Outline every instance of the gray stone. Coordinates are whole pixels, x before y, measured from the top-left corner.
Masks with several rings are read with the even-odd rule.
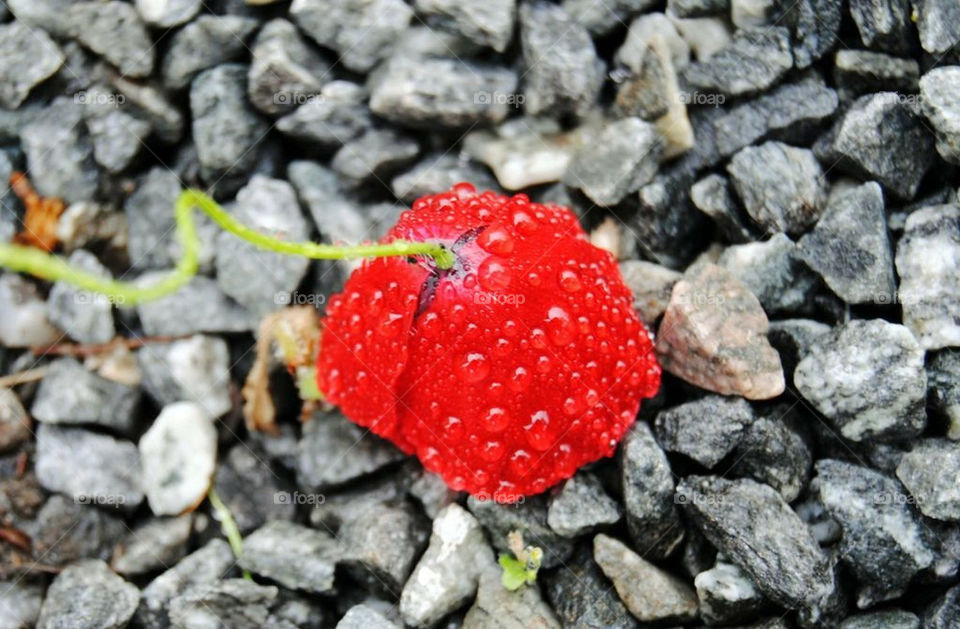
[[[655,4],[649,0],[563,0],[561,5],[571,18],[586,28],[594,36],[606,34],[623,24],[627,23],[631,16],[639,13]]]
[[[337,624],[335,629],[400,629],[399,625],[391,622],[385,617],[373,608],[366,605],[357,605],[350,608]]]
[[[837,109],[839,101],[836,92],[825,85],[822,79],[813,75],[780,86],[768,93],[734,106],[720,116],[715,123],[717,136],[716,140],[718,149],[723,156],[731,155],[742,148],[766,139],[774,139],[790,142],[804,142],[810,139],[812,133],[818,130],[819,125],[830,118]]]
[[[372,181],[381,182],[400,169],[414,161],[419,153],[419,146],[412,137],[387,129],[382,130],[377,129],[368,131],[361,136],[344,144],[332,158],[331,165],[348,187],[359,187]]]
[[[162,60],[161,69],[164,84],[171,89],[180,89],[187,86],[195,75],[202,71],[220,64],[238,60],[247,52],[247,41],[260,24],[254,19],[231,15],[201,15],[176,32],[172,37],[168,48]]]
[[[156,137],[166,143],[175,143],[179,141],[183,133],[184,125],[184,116],[165,91],[154,83],[128,80],[118,75],[109,75],[111,85],[126,99],[125,104],[136,116],[145,120],[149,123]]]
[[[439,475],[422,470],[415,478],[408,489],[408,493],[420,503],[429,518],[434,519],[443,508],[456,501],[461,494],[450,489]]]
[[[194,509],[205,499],[212,481],[217,453],[217,432],[212,419],[201,406],[191,402],[177,402],[164,407],[149,429],[141,438],[138,444],[143,472],[143,488],[153,513],[157,515],[177,515]]]
[[[908,329],[903,326],[876,319],[851,321],[818,338],[798,365],[794,374],[795,385],[803,397],[828,418],[846,439],[858,441],[902,439],[921,433],[926,423],[925,403],[926,391],[926,376],[923,366],[924,352]]]
[[[625,116],[634,116],[650,122],[668,113],[671,105],[670,101],[671,91],[677,89],[675,72],[666,45],[662,45],[662,40],[652,40],[646,53],[642,55],[639,69],[618,87],[615,104],[618,114]]]
[[[8,629],[18,629],[22,627],[35,626],[38,618],[44,597],[45,589],[42,584],[26,583],[21,580],[15,581],[0,581],[0,618],[4,619],[4,627]]]
[[[70,565],[55,578],[48,589],[37,623],[38,629],[64,629],[68,628],[83,629],[121,629],[127,625],[136,610],[139,599],[139,590],[113,573],[104,562],[97,560],[87,560]]]
[[[893,479],[870,469],[832,459],[822,459],[815,464],[817,475],[813,484],[817,496],[830,515],[840,523],[843,533],[839,543],[840,554],[843,561],[857,578],[860,585],[856,603],[861,609],[882,601],[898,597],[902,594],[915,574],[932,564],[934,555],[926,538],[927,534],[912,508],[902,487]]]
[[[31,408],[31,415],[40,422],[52,424],[91,424],[105,427],[122,434],[132,434],[136,427],[138,405],[141,396],[138,388],[103,378],[87,369],[73,358],[61,358],[51,364],[39,387]]]
[[[924,349],[929,350],[960,345],[960,324],[954,316],[960,308],[960,277],[946,261],[955,260],[960,253],[960,241],[956,238],[960,225],[960,211],[955,204],[923,208],[912,213],[907,218],[903,235],[898,242],[895,260],[900,282],[900,301],[902,305],[904,323],[915,335]]]
[[[907,102],[894,92],[883,92],[859,98],[828,133],[813,147],[824,163],[833,164],[864,180],[876,180],[888,191],[900,198],[909,200],[914,196],[923,176],[935,160],[934,139],[922,119]]]
[[[604,534],[599,534],[593,539],[594,559],[604,573],[612,582],[620,598],[636,619],[644,623],[657,622],[680,622],[691,621],[697,617],[698,605],[696,594],[688,584],[643,559],[622,542]]]
[[[575,154],[564,175],[563,181],[568,185],[579,189],[595,203],[602,206],[616,205],[627,195],[650,181],[656,173],[664,147],[664,141],[653,126],[637,118],[626,118],[607,125],[594,141],[585,145]]]
[[[353,517],[343,523],[338,532],[338,538],[342,548],[340,564],[359,581],[368,583],[372,590],[384,589],[395,597],[399,595],[421,551],[427,543],[428,533],[422,521],[407,504],[390,504],[371,502]]]
[[[463,619],[462,629],[525,629],[529,627],[536,627],[546,629],[562,629],[550,607],[542,600],[538,587],[534,585],[528,586],[514,592],[508,590],[501,584],[501,568],[487,566],[480,576],[476,600]]]
[[[955,441],[960,440],[960,351],[954,349],[938,351],[928,356],[926,368],[928,381],[928,404],[933,411],[946,419],[948,424],[947,437]]]
[[[944,159],[955,164],[960,164],[960,106],[957,101],[960,96],[960,66],[947,66],[933,69],[922,77],[919,82],[921,107],[924,115],[931,123],[936,133],[936,149]]]
[[[330,242],[357,243],[373,237],[369,217],[362,213],[359,203],[346,197],[339,185],[338,177],[333,171],[318,163],[309,161],[293,161],[288,168],[288,178],[295,187],[299,197],[310,213],[323,238]]]
[[[953,49],[960,41],[960,7],[948,0],[918,0],[913,4],[914,12],[911,16],[916,23],[921,45],[926,52],[939,58]]]
[[[638,421],[626,436],[622,449],[620,473],[627,527],[632,540],[640,552],[640,556],[656,560],[662,559],[672,554],[683,539],[684,532],[674,500],[674,477],[665,454],[656,441],[648,425]]]
[[[822,169],[812,151],[773,141],[758,146],[744,148],[733,156],[727,167],[732,182],[748,213],[760,226],[773,232],[785,232],[793,235],[801,233],[817,221],[826,204],[828,186]]]
[[[0,392],[0,452],[12,450],[32,436],[31,420],[14,391],[9,388],[2,388]]]
[[[136,11],[129,3],[113,0],[105,2],[75,2],[66,7],[66,15],[69,25],[70,36],[111,63],[124,75],[136,78],[148,76],[153,70],[155,59],[154,45],[145,25]]]
[[[917,61],[864,50],[839,50],[835,56],[833,76],[838,88],[845,97],[857,97],[867,93],[886,90],[908,92],[917,92],[920,75],[920,69]]]
[[[129,113],[120,108],[125,97],[114,94],[110,89],[103,86],[95,85],[74,96],[84,107],[86,126],[93,144],[95,160],[109,172],[118,173],[129,167],[136,158],[152,130],[148,122]]]
[[[955,443],[941,439],[928,439],[917,442],[908,453],[904,455],[896,469],[897,476],[913,497],[919,510],[928,517],[953,522],[960,521],[960,452]]]
[[[956,586],[946,591],[941,597],[931,603],[925,610],[922,617],[922,621],[924,629],[947,629],[950,627],[955,626],[960,618],[960,586]]]
[[[713,468],[735,448],[742,434],[756,420],[752,409],[745,399],[712,395],[665,410],[657,414],[655,422],[655,433],[659,444],[666,451],[684,454],[707,468]]]
[[[93,156],[93,147],[85,132],[83,121],[83,109],[66,98],[58,98],[20,131],[20,139],[27,162],[27,169],[31,174],[31,182],[41,196],[58,197],[69,203],[92,199],[99,188],[99,175]]]
[[[66,15],[66,9],[72,4],[72,0],[4,0],[16,20],[32,27],[41,28],[58,38],[65,38],[69,36],[69,21]]]
[[[318,490],[341,485],[369,474],[385,466],[404,459],[403,453],[391,444],[348,420],[337,412],[317,412],[305,426],[298,446],[297,473],[298,484]]]
[[[190,514],[176,518],[152,519],[130,531],[124,540],[114,548],[110,564],[111,568],[120,575],[126,576],[143,574],[174,565],[187,554],[187,546],[193,525],[193,518]]]
[[[130,442],[76,428],[62,427],[42,423],[36,431],[37,439],[36,472],[39,482],[45,489],[63,493],[71,497],[79,504],[93,504],[132,511],[142,502],[143,496],[139,457],[135,446]]]
[[[737,475],[750,477],[759,482],[765,483],[778,491],[786,502],[790,503],[797,499],[806,485],[810,475],[812,455],[805,441],[785,420],[784,414],[778,411],[776,416],[760,418],[745,430],[734,452],[734,463],[730,471]]]
[[[34,527],[30,531],[33,542],[33,551],[44,558],[44,563],[61,567],[78,560],[91,558],[108,559],[114,546],[128,530],[120,514],[84,504],[60,495],[53,495],[44,504],[37,515]]]
[[[783,233],[776,233],[766,241],[732,246],[725,249],[718,259],[717,264],[725,268],[748,287],[758,299],[766,312],[771,315],[809,311],[813,296],[818,286],[817,278],[805,265],[795,243]]]
[[[240,444],[232,448],[218,467],[214,487],[218,495],[231,512],[241,533],[247,533],[273,520],[293,520],[296,513],[296,507],[289,493],[281,490],[280,480],[267,461],[245,444]]]
[[[150,302],[146,302],[137,306],[137,313],[146,334],[178,336],[206,332],[245,332],[256,328],[257,320],[254,316],[223,293],[214,279],[198,275],[172,295]],[[138,284],[151,285],[165,276],[165,272],[152,272],[139,276]]]
[[[276,599],[279,591],[276,586],[266,586],[257,584],[250,580],[236,578],[198,585],[177,596],[170,601],[169,614],[171,624],[175,627],[187,629],[197,629],[221,626],[249,629],[266,626],[270,607]]]
[[[798,242],[798,249],[805,263],[821,275],[832,290],[848,303],[861,303],[868,302],[888,304],[894,301],[896,287],[882,191],[877,183],[869,182],[860,186],[832,195],[822,216],[814,228]]]
[[[407,56],[425,58],[459,56],[463,58],[477,55],[482,53],[482,47],[458,34],[442,30],[431,28],[418,19],[418,23],[405,29],[394,45],[391,53],[391,57]]]
[[[921,620],[913,613],[897,609],[891,609],[882,611],[854,615],[847,618],[839,625],[840,629],[919,629]]]
[[[692,63],[683,74],[683,78],[692,88],[721,93],[730,96],[738,96],[765,90],[782,77],[793,65],[789,31],[782,26],[739,29],[730,44],[713,55],[709,59]]]
[[[362,86],[348,81],[336,80],[325,84],[318,94],[309,98],[293,112],[278,120],[276,126],[278,130],[285,134],[303,141],[331,147],[340,146],[359,136],[372,126],[371,114],[366,104],[368,94]]]
[[[593,107],[603,82],[604,67],[595,50],[587,30],[572,19],[561,7],[543,2],[521,4],[519,9],[520,37],[523,54],[525,111],[530,114],[549,112],[554,115],[569,113],[582,117]],[[560,38],[556,37],[560,33],[565,35]]]
[[[218,235],[216,264],[218,283],[225,294],[241,303],[254,314],[264,316],[283,303],[277,299],[279,294],[292,292],[301,282],[310,264],[306,258],[265,251],[226,232],[222,232]],[[286,181],[255,175],[239,193],[231,213],[243,224],[257,231],[289,241],[300,242],[310,239],[308,225],[301,211],[293,187]]]
[[[443,509],[434,520],[429,544],[406,583],[400,598],[400,611],[405,623],[415,627],[431,626],[472,599],[476,593],[481,572],[494,564],[494,558],[480,525],[473,516],[457,504],[451,504]]]
[[[106,296],[76,288],[72,285],[64,282],[56,282],[50,292],[48,299],[48,320],[68,334],[73,340],[84,343],[107,343],[117,334],[113,318],[111,300]],[[108,269],[99,262],[95,255],[82,249],[73,252],[67,259],[71,267],[108,280],[113,279]]]
[[[340,556],[340,548],[336,540],[326,533],[290,522],[276,520],[268,523],[244,539],[243,552],[239,560],[239,565],[257,575],[268,578],[288,588],[318,593],[329,593],[333,591],[334,568]]]
[[[755,227],[752,221],[739,206],[730,189],[729,180],[722,175],[713,173],[696,182],[690,189],[690,200],[696,208],[711,218],[721,234],[729,243],[745,243],[753,240]]]
[[[516,0],[495,0],[491,2],[479,3],[470,2],[466,3],[449,0],[417,0],[414,4],[418,14],[426,16],[428,24],[434,24],[440,28],[454,32],[480,46],[487,46],[500,53],[504,52],[513,37],[516,14]]]
[[[582,471],[563,483],[558,492],[550,501],[547,514],[547,523],[555,532],[567,537],[577,537],[616,524],[622,517],[617,503],[605,492],[599,479],[595,475]]]
[[[247,93],[252,104],[259,110],[269,114],[280,114],[291,110],[301,103],[320,92],[323,86],[323,80],[332,69],[319,53],[314,50],[299,33],[295,26],[287,21],[279,18],[270,21],[261,28],[254,42],[252,53],[252,60],[247,77]]]
[[[659,329],[656,347],[663,368],[691,383],[707,390],[725,395],[738,394],[750,399],[769,399],[782,394],[785,385],[783,372],[779,357],[766,338],[769,322],[759,302],[746,286],[723,268],[711,263],[698,268],[692,267],[688,276],[676,283]]]
[[[694,18],[725,14],[729,13],[731,4],[730,0],[668,0],[667,6],[670,13],[678,18]]]
[[[474,162],[445,153],[427,156],[412,168],[392,179],[390,187],[397,198],[407,203],[411,203],[419,197],[451,189],[456,183],[465,182],[473,184],[478,191],[498,190],[497,183],[486,170]]]
[[[0,318],[0,342],[7,348],[42,346],[54,344],[65,336],[51,324],[47,317],[47,305],[40,295],[37,286],[18,274],[6,273],[0,276],[0,307],[5,315]]]
[[[0,105],[9,109],[15,109],[23,103],[32,89],[56,73],[65,60],[63,53],[54,41],[42,30],[30,28],[18,21],[0,26]]]
[[[167,28],[179,25],[189,21],[200,11],[203,1],[199,0],[135,0],[136,9],[144,21],[149,25],[161,28]]]
[[[670,57],[670,63],[676,71],[680,71],[687,67],[690,61],[690,45],[678,32],[674,22],[662,13],[649,13],[635,18],[630,24],[626,39],[623,44],[617,51],[615,57],[617,64],[625,67],[635,74],[641,73],[646,55],[657,46],[657,40],[666,47]]]
[[[625,260],[619,263],[619,268],[624,281],[633,294],[634,307],[641,319],[650,327],[662,315],[668,304],[672,287],[682,276],[680,273],[656,264],[639,260]]]
[[[721,625],[746,622],[755,619],[766,605],[766,600],[744,571],[735,565],[718,561],[714,567],[697,575],[694,581],[701,617],[707,625]]]
[[[517,76],[513,71],[500,67],[488,66],[451,59],[401,56],[392,58],[372,75],[369,82],[371,92],[370,107],[374,113],[388,120],[403,125],[421,127],[465,128],[478,123],[497,123],[506,118],[517,86]]]
[[[192,337],[165,344],[151,344],[139,350],[136,355],[143,379],[143,387],[157,403],[163,406],[179,401],[193,402],[202,407],[207,416],[214,418],[222,416],[232,408],[230,393],[230,360],[228,346],[222,338],[197,335]]]
[[[552,568],[563,564],[573,551],[574,541],[558,534],[550,528],[547,522],[547,504],[544,495],[528,497],[522,502],[503,504],[484,496],[469,496],[466,506],[488,531],[490,542],[497,551],[506,553],[512,552],[509,546],[508,535],[515,530],[521,534],[525,543],[540,547],[543,551],[542,565],[546,568]]]
[[[834,588],[833,576],[829,561],[811,535],[807,527],[775,490],[766,485],[745,479],[733,481],[715,477],[689,476],[678,484],[677,497],[686,514],[714,546],[733,563],[743,569],[752,581],[769,600],[786,607],[799,607],[817,604],[831,594]]]
[[[134,620],[144,626],[169,626],[168,609],[171,600],[188,590],[197,586],[214,583],[232,569],[237,563],[226,540],[217,538],[212,540],[180,561],[174,566],[157,577],[144,588],[141,594],[141,601]]]
[[[632,629],[637,627],[637,622],[625,607],[593,558],[591,549],[586,545],[582,545],[567,564],[565,568],[542,576],[544,592],[562,625],[566,627],[584,628],[601,627],[615,629]]]
[[[807,68],[830,52],[840,40],[839,34],[843,11],[843,3],[837,0],[801,0],[794,5],[787,7],[785,22],[792,24],[794,66],[799,69]],[[777,20],[785,19],[779,16],[783,11],[781,3],[775,3],[777,7]]]
[[[204,180],[213,182],[226,175],[239,176],[250,171],[255,163],[257,152],[255,148],[266,131],[265,122],[247,105],[246,86],[246,67],[236,64],[224,64],[204,71],[193,80],[190,91],[190,104],[194,141]]]
[[[912,52],[912,46],[915,39],[910,24],[911,8],[909,0],[851,0],[849,10],[860,34],[860,38],[866,47],[885,51],[895,54],[906,54]]]
[[[341,62],[351,70],[362,73],[367,72],[382,59],[388,57],[395,42],[406,28],[413,14],[413,10],[401,0],[341,0],[332,4],[323,0],[294,0],[289,9],[290,15],[300,28],[321,45],[338,53]]]

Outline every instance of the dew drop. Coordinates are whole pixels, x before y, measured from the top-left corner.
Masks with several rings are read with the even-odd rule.
[[[518,450],[513,453],[508,462],[509,471],[517,478],[523,477],[529,470],[532,463],[532,456],[524,450]]]
[[[527,389],[531,380],[531,376],[528,370],[522,366],[518,366],[514,371],[510,378],[508,385],[511,390],[515,392],[521,392]]]
[[[487,291],[498,291],[506,289],[511,284],[511,273],[509,269],[499,258],[486,258],[480,265],[477,273],[479,285]]]
[[[538,328],[534,328],[530,334],[530,341],[534,348],[543,349],[547,347],[546,334],[542,329]]]
[[[560,272],[558,282],[560,286],[564,291],[572,293],[579,291],[582,287],[582,284],[578,275],[575,271],[567,269]]]
[[[550,423],[549,415],[545,410],[541,410],[534,413],[530,419],[530,423],[524,426],[525,435],[528,442],[534,449],[542,451],[547,449],[551,446]]]
[[[526,235],[531,234],[537,230],[538,226],[537,220],[528,212],[522,209],[516,209],[512,215],[512,221],[513,225],[519,233]]]
[[[401,330],[404,318],[402,314],[396,313],[388,313],[386,317],[382,319],[378,327],[378,331],[384,338],[393,338],[397,336]]]
[[[478,245],[486,251],[495,255],[509,255],[514,249],[514,240],[510,233],[501,225],[493,225],[482,232],[477,239]]]
[[[485,429],[491,432],[499,432],[503,430],[509,425],[510,421],[509,415],[503,408],[497,407],[492,407],[483,415],[483,425]]]
[[[570,344],[575,338],[577,334],[577,327],[569,313],[563,307],[555,306],[548,309],[547,320],[548,330],[551,341],[558,346],[564,346]]]
[[[425,338],[432,339],[436,339],[440,334],[442,330],[442,323],[439,316],[433,312],[428,312],[420,320],[420,329]]]
[[[551,361],[549,357],[545,355],[542,355],[538,358],[536,367],[538,372],[542,374],[545,374],[549,372],[551,368]]]
[[[502,331],[506,336],[511,338],[516,336],[518,332],[518,324],[512,320],[508,320],[504,322],[502,327]]]
[[[481,458],[486,461],[491,463],[499,460],[503,457],[505,450],[504,446],[500,441],[494,440],[489,440],[480,449],[479,453]]]
[[[511,344],[509,340],[505,338],[499,338],[495,343],[493,348],[493,352],[495,356],[502,358],[507,356],[511,351]]]
[[[484,380],[489,373],[490,367],[488,358],[483,353],[477,352],[469,352],[463,356],[457,367],[457,371],[460,378],[464,381],[470,384],[478,383]]]
[[[459,441],[462,437],[464,433],[464,426],[462,421],[458,417],[450,416],[443,423],[443,437],[448,440]]]
[[[384,293],[380,290],[375,290],[367,303],[366,309],[368,314],[372,316],[376,316],[383,310],[384,304]]]

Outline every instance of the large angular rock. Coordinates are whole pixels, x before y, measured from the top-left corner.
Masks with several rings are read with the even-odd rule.
[[[105,2],[75,2],[66,7],[66,14],[70,35],[91,50],[102,56],[126,76],[138,78],[148,76],[153,70],[155,59],[155,46],[143,22],[131,4],[115,0]]]
[[[567,563],[565,568],[542,576],[544,592],[558,618],[564,627],[608,627],[620,629],[631,629],[637,626],[637,622],[626,608],[593,558],[592,549],[589,545],[582,545]]]
[[[285,521],[274,521],[268,523],[244,539],[243,552],[239,560],[239,565],[257,575],[268,578],[288,588],[318,593],[330,593],[333,589],[334,569],[341,552],[339,544],[333,537],[322,531]]]
[[[782,77],[793,65],[789,30],[780,26],[739,29],[730,44],[703,61],[694,62],[683,74],[683,78],[692,88],[720,93],[730,96],[738,96],[765,90]]]
[[[850,321],[814,341],[808,353],[799,363],[794,373],[794,381],[798,391],[834,424],[844,438],[855,441],[903,439],[917,434],[925,427],[926,375],[924,369],[924,352],[908,329],[903,326],[877,319]]]
[[[557,494],[553,496],[548,507],[547,520],[549,526],[559,534],[569,537],[576,537],[595,531],[600,528],[613,525],[621,519],[620,510],[616,502],[606,494],[600,481],[595,475],[582,471],[565,482]]]
[[[341,179],[347,187],[358,188],[366,184],[383,181],[415,159],[419,153],[419,145],[412,137],[387,129],[376,129],[368,131],[361,136],[344,144],[332,158],[331,167],[339,174]]]
[[[247,50],[247,40],[260,24],[252,18],[230,15],[202,15],[189,23],[175,33],[170,40],[170,44],[162,60],[161,72],[165,86],[174,89],[180,89],[186,87],[194,76],[200,72],[217,65],[239,59]]]
[[[99,173],[94,160],[92,143],[86,134],[83,119],[83,109],[67,98],[58,98],[19,130],[20,140],[26,159],[31,182],[41,196],[58,197],[69,203],[93,199],[99,187]]]
[[[252,60],[247,77],[247,92],[250,102],[259,110],[269,114],[277,114],[289,111],[320,92],[324,81],[331,68],[319,53],[306,42],[292,23],[279,18],[270,21],[260,29],[252,48]]]
[[[896,475],[915,499],[918,508],[926,517],[955,522],[960,521],[960,488],[956,481],[960,472],[960,450],[955,443],[940,439],[929,439],[918,442],[908,453],[904,455],[896,469]]]
[[[758,301],[743,284],[721,267],[709,263],[674,285],[670,301],[659,329],[656,348],[664,369],[695,385],[724,395],[738,394],[750,399],[769,399],[782,393],[785,385],[780,359],[765,337],[769,323]]]
[[[59,47],[43,30],[30,28],[19,22],[14,22],[0,26],[0,106],[10,109],[17,109],[27,97],[31,89],[56,73],[66,59]]]
[[[778,491],[786,502],[791,503],[799,496],[806,485],[809,478],[812,461],[812,455],[802,436],[790,425],[782,412],[778,410],[776,415],[769,417],[762,417],[746,428],[733,454],[734,462],[730,471],[736,475],[749,477],[759,482],[766,483]]]
[[[707,468],[711,468],[734,450],[743,432],[756,420],[753,411],[749,404],[741,398],[712,395],[682,404],[658,413],[655,422],[655,432],[658,442],[666,451],[684,454]]]
[[[371,114],[366,104],[368,94],[362,86],[348,81],[336,80],[325,84],[317,96],[309,98],[292,112],[277,121],[277,129],[283,133],[303,141],[332,147],[343,145],[360,135],[372,125]]]
[[[62,358],[51,364],[37,391],[31,410],[32,416],[40,422],[52,424],[93,424],[127,435],[134,433],[141,394],[136,387],[105,379],[87,369],[73,358]]]
[[[502,54],[513,37],[516,12],[516,0],[496,0],[489,2],[459,2],[455,0],[416,0],[415,7],[419,14],[426,16],[428,23],[435,24],[441,28],[452,31],[480,46],[487,46]]]
[[[933,69],[921,78],[919,84],[921,96],[920,102],[924,116],[930,121],[936,132],[936,149],[944,159],[955,164],[960,163],[960,103],[960,66],[947,66]]]
[[[366,582],[374,592],[378,589],[398,595],[401,591],[421,551],[427,542],[428,534],[422,520],[407,503],[386,503],[371,501],[342,523],[337,536],[343,549],[340,564],[361,583]]]
[[[88,560],[71,564],[54,579],[47,592],[37,623],[38,629],[57,629],[69,627],[97,627],[103,629],[121,629],[126,626],[136,611],[140,594],[136,587],[114,574],[104,562],[97,560]]]

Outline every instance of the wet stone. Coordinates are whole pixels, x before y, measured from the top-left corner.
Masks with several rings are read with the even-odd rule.
[[[51,424],[91,424],[101,426],[122,434],[131,434],[135,428],[141,395],[139,390],[135,387],[105,379],[87,369],[73,358],[63,358],[52,363],[38,390],[31,409],[32,416],[40,422]]]

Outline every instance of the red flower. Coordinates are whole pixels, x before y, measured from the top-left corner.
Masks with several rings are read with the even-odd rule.
[[[632,297],[611,254],[590,244],[572,212],[563,207],[531,203],[524,194],[504,198],[491,192],[477,193],[470,184],[458,184],[451,191],[417,200],[384,239],[443,242],[457,256],[453,269],[439,270],[430,257],[371,259],[350,276],[342,293],[330,299],[318,359],[318,388],[352,420],[418,457],[426,468],[441,475],[452,488],[507,501],[539,492],[572,475],[580,466],[611,454],[636,417],[641,399],[655,395],[661,375],[649,335],[632,308]]]

